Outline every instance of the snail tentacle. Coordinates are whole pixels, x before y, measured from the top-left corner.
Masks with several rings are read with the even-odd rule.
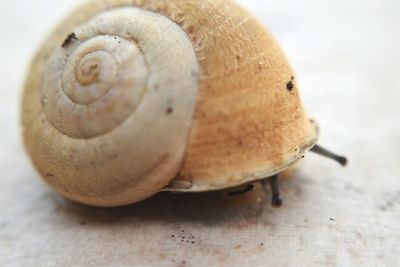
[[[333,160],[337,162],[343,166],[346,166],[348,162],[347,158],[343,156],[338,155],[317,144],[310,150],[310,151]]]

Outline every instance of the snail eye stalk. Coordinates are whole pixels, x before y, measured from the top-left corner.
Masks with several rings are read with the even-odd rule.
[[[272,197],[271,204],[274,208],[280,208],[282,205],[282,200],[280,197],[280,190],[279,181],[279,177],[278,175],[274,175],[276,176],[272,176],[269,180],[270,180],[270,185],[272,193]]]
[[[348,162],[347,158],[343,156],[338,155],[318,145],[316,145],[309,151],[311,151],[322,156],[329,158],[337,162],[343,166],[346,166]]]
[[[280,196],[280,189],[279,180],[279,176],[278,174],[261,181],[262,185],[265,186],[269,181],[269,183],[271,190],[272,193],[271,206],[275,208],[279,208],[281,207],[283,202]]]

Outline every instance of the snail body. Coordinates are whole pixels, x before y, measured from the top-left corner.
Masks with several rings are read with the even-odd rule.
[[[230,188],[275,175],[293,166],[316,144],[318,133],[317,127],[304,113],[292,70],[275,40],[256,19],[230,0],[102,0],[91,1],[80,7],[62,22],[47,39],[34,59],[26,82],[22,106],[22,122],[25,145],[37,170],[51,186],[69,199],[95,206],[118,206],[138,202],[161,191],[196,192]]]

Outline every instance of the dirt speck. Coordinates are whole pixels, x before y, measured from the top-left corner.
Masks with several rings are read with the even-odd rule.
[[[400,199],[400,191],[396,191],[394,192],[385,192],[383,195],[383,202],[380,206],[379,208],[383,211],[389,210],[390,209],[398,203],[399,203]]]
[[[62,48],[66,48],[67,47],[75,41],[78,40],[78,39],[75,33],[70,33],[72,34],[69,34],[65,40],[62,45]]]
[[[288,82],[286,88],[287,86],[287,90],[292,91],[294,87],[293,81],[290,81]]]

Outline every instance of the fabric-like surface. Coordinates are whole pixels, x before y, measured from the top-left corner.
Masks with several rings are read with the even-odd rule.
[[[270,29],[280,42],[295,70],[304,104],[308,113],[319,122],[321,129],[320,144],[349,156],[350,164],[345,170],[334,163],[309,153],[293,177],[282,182],[283,208],[274,211],[269,205],[270,193],[257,185],[254,191],[237,197],[228,197],[225,192],[201,194],[160,194],[137,205],[114,209],[96,209],[71,203],[50,190],[40,179],[29,162],[21,143],[19,124],[19,107],[22,84],[29,59],[51,27],[72,7],[81,1],[19,0],[0,3],[0,126],[2,130],[0,138],[0,266],[260,266],[400,266],[400,123],[400,80],[400,40],[398,33],[400,3],[396,0],[374,1],[342,0],[328,3],[324,1],[276,1],[241,1]]]

